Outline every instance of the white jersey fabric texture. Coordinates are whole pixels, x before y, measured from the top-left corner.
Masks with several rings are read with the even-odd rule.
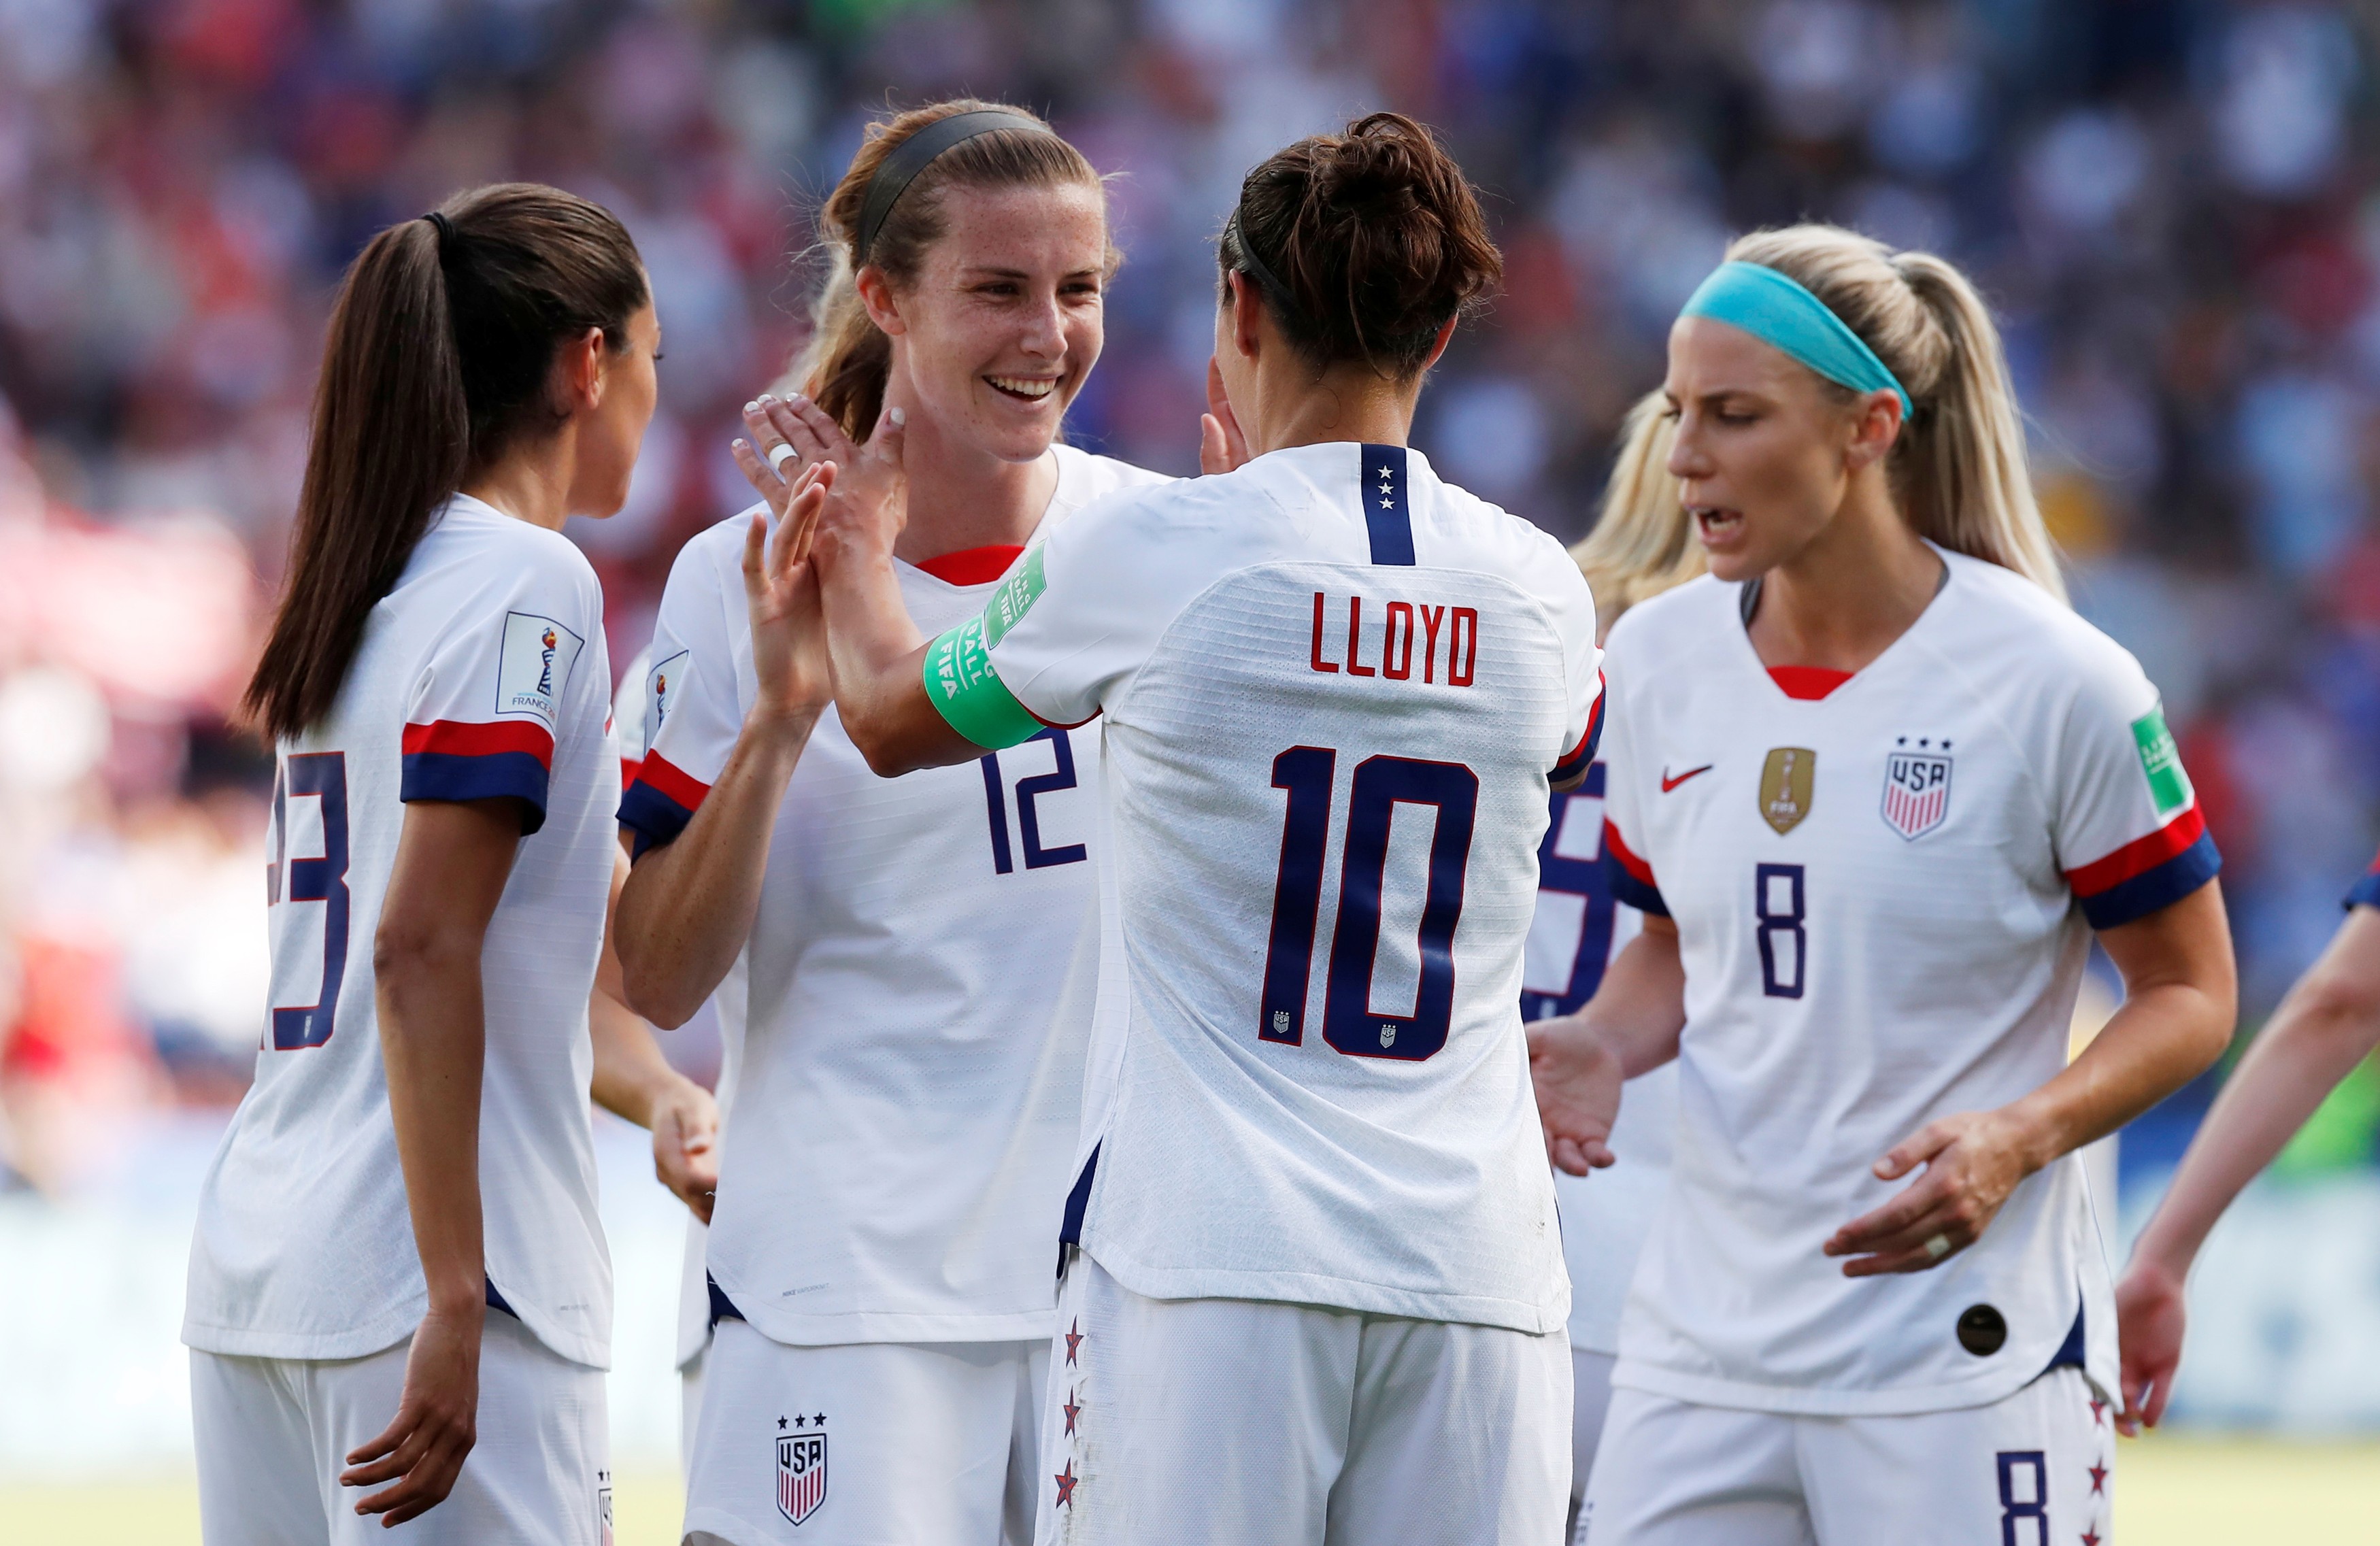
[[[341,1486],[347,1455],[384,1430],[401,1404],[411,1338],[361,1358],[336,1360],[263,1358],[191,1351],[190,1375],[201,1537],[212,1546],[613,1546],[606,1382],[602,1372],[553,1353],[514,1318],[492,1309],[487,1314],[480,1347],[476,1442],[447,1497],[426,1514],[393,1528],[354,1509],[373,1489]]]
[[[1611,632],[1607,850],[1621,896],[1676,920],[1686,975],[1675,1166],[1623,1319],[1617,1385],[1709,1405],[1817,1415],[1916,1413],[2002,1401],[2069,1352],[2079,1321],[2090,1378],[2116,1388],[2115,1323],[2104,1246],[2080,1155],[2070,1155],[2022,1182],[1980,1241],[1927,1272],[1852,1280],[1819,1248],[1835,1229],[1904,1189],[1873,1176],[1875,1160],[1935,1117],[1999,1106],[2036,1089],[2061,1069],[2091,934],[2167,907],[2211,880],[2218,863],[2149,682],[2129,654],[2034,585],[1996,566],[1946,553],[1947,578],[1923,615],[1876,660],[1820,700],[1791,698],[1764,669],[1742,624],[1740,586],[1703,578],[1632,609]]]
[[[1070,1235],[1124,1287],[1148,1298],[1265,1298],[1542,1333],[1560,1329],[1568,1309],[1553,1195],[1535,1114],[1518,1005],[1551,775],[1585,771],[1601,703],[1592,600],[1576,566],[1549,536],[1437,478],[1423,456],[1406,449],[1341,443],[1275,451],[1231,473],[1123,493],[1062,526],[1004,585],[982,629],[1000,685],[1043,723],[1074,724],[1101,714],[1108,781],[1100,827],[1100,977],[1077,1193],[1070,1201]]]
[[[568,540],[459,495],[436,517],[390,593],[376,605],[334,708],[319,725],[279,747],[267,869],[273,984],[253,1083],[226,1132],[203,1185],[190,1265],[184,1341],[208,1352],[290,1358],[352,1358],[389,1347],[413,1332],[428,1304],[391,1118],[376,1016],[371,954],[407,801],[517,797],[527,814],[524,837],[486,935],[482,959],[486,1029],[479,1160],[487,1276],[508,1308],[555,1353],[598,1368],[607,1365],[613,1283],[597,1211],[587,1009],[603,929],[618,793],[600,588],[590,566]]]
[[[814,729],[782,803],[750,941],[718,997],[723,1020],[740,1020],[742,1050],[724,1127],[720,1192],[707,1245],[708,1273],[752,1327],[787,1345],[1046,1339],[1060,1215],[1077,1133],[1088,1004],[1099,759],[1095,736],[1057,731],[976,763],[883,779],[872,773],[830,708]],[[620,810],[639,848],[677,837],[723,766],[757,690],[740,565],[749,511],[698,534],[676,559],[662,602],[652,662],[655,739]],[[1115,490],[1159,480],[1130,465],[1058,445],[1059,484],[1033,542],[1062,530],[1081,506]],[[899,580],[911,615],[930,629],[979,614],[1000,571],[960,585],[904,563]]]
[[[1856,1546],[1904,1542],[1938,1546],[2104,1546],[2111,1540],[2115,1454],[2112,1407],[2078,1368],[2058,1368],[1988,1405],[1910,1415],[1834,1418],[1708,1406],[1625,1388],[1614,1391],[1593,1475],[1572,1539],[1573,1546]]]
[[[1567,1498],[1570,1371],[1566,1339],[1488,1325],[1390,1317],[1308,1305],[1246,1299],[1159,1300],[1133,1294],[1087,1256],[1075,1256],[1066,1273],[1050,1364],[1042,1436],[1038,1542],[1051,1546],[1540,1546],[1560,1537]]]

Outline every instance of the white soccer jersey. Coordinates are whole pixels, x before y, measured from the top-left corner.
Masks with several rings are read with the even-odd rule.
[[[2107,1391],[2116,1386],[2115,1323],[2103,1247],[2078,1154],[2023,1181],[1980,1241],[1928,1272],[1852,1280],[1819,1248],[1831,1234],[1910,1184],[1876,1180],[1872,1163],[1935,1117],[2002,1106],[2060,1070],[2092,932],[2146,916],[2206,883],[2218,864],[2148,679],[2124,651],[2027,580],[1986,563],[1947,553],[1948,580],[1919,620],[1876,661],[1822,698],[1790,697],[1762,666],[1741,620],[1742,587],[1704,578],[1631,610],[1611,634],[1607,849],[1622,898],[1675,919],[1687,980],[1674,1178],[1625,1312],[1617,1384],[1709,1405],[1822,1415],[1901,1414],[1997,1402],[2041,1374],[2081,1331],[2087,1371]]]
[[[492,1287],[542,1343],[570,1359],[601,1368],[608,1360],[612,1279],[598,1216],[589,1098],[593,1056],[585,1018],[604,924],[618,787],[600,587],[587,561],[568,540],[457,495],[421,539],[394,590],[377,606],[331,713],[279,753],[266,875],[274,982],[255,1075],[204,1183],[190,1269],[184,1341],[206,1352],[309,1359],[358,1357],[392,1345],[413,1331],[427,1306],[391,1118],[376,1019],[372,945],[407,801],[516,797],[529,812],[509,880],[487,931],[482,959],[486,1027],[480,1154],[486,1269]]]
[[[740,1315],[772,1340],[796,1345],[1030,1339],[1048,1335],[1056,1231],[1076,1137],[1088,1003],[1069,1003],[1070,962],[1090,944],[1099,758],[1096,737],[1056,731],[977,763],[882,779],[871,772],[830,708],[813,730],[780,809],[755,923],[737,971],[717,993],[723,1019],[741,1022],[742,1056],[725,1124],[719,1195],[708,1242],[708,1271]],[[659,718],[655,741],[620,810],[639,848],[676,838],[720,773],[756,693],[741,564],[749,511],[698,535],[678,556],[664,596],[650,675]],[[978,614],[1015,550],[976,550],[899,569],[905,602],[923,627],[937,628]],[[1059,445],[1060,482],[1036,542],[1092,499],[1156,475]]]
[[[1099,1264],[1137,1295],[1285,1300],[1542,1333],[1560,1327],[1567,1302],[1550,1180],[1538,1134],[1518,1008],[1550,775],[1584,771],[1600,703],[1591,596],[1577,568],[1548,536],[1436,478],[1422,456],[1401,448],[1341,443],[1275,451],[1234,472],[1119,496],[1060,530],[1005,582],[982,621],[937,640],[925,674],[946,712],[997,737],[1102,715],[1109,782],[1101,834],[1101,972],[1081,1175],[1068,1221]]]

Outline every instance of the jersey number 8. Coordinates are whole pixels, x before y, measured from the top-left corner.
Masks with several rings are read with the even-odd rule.
[[[1755,867],[1756,940],[1762,965],[1765,995],[1795,999],[1803,997],[1807,956],[1805,872],[1803,865],[1763,863]]]
[[[1344,841],[1340,900],[1325,988],[1323,1040],[1343,1054],[1415,1061],[1427,1059],[1445,1044],[1451,1019],[1454,977],[1451,945],[1462,907],[1478,793],[1477,775],[1463,764],[1374,755],[1358,764],[1354,773]],[[1334,788],[1335,749],[1301,746],[1286,749],[1272,761],[1272,786],[1288,794],[1259,1016],[1260,1041],[1302,1045]],[[1418,930],[1419,979],[1411,1016],[1374,1013],[1370,994],[1381,924],[1381,899],[1393,809],[1400,802],[1436,808],[1427,884]]]

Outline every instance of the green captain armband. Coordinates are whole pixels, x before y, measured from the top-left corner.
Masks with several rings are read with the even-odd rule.
[[[978,617],[941,635],[929,645],[923,662],[923,684],[929,700],[952,728],[974,744],[993,750],[1015,746],[1039,733],[1045,726],[1005,688],[990,661],[984,619]]]

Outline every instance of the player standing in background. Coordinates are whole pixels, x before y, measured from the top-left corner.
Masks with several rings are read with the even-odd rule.
[[[286,590],[246,701],[279,743],[268,876],[274,985],[255,1077],[202,1187],[187,1311],[203,1532],[214,1543],[362,1541],[407,1520],[410,1541],[596,1543],[609,1536],[606,1406],[611,1274],[596,1209],[587,1008],[603,940],[617,787],[599,585],[563,522],[618,510],[655,400],[659,330],[641,262],[625,228],[601,207],[551,188],[514,183],[475,190],[375,237],[348,271],[330,324]]]
[[[950,764],[1102,715],[1100,980],[1079,1168],[1062,1237],[1068,1243],[1044,1429],[1039,1540],[1162,1543],[1546,1542],[1562,1519],[1570,1385],[1566,1291],[1550,1177],[1536,1138],[1518,998],[1549,782],[1573,783],[1591,762],[1600,702],[1591,596],[1575,565],[1545,533],[1443,481],[1405,444],[1425,372],[1500,265],[1462,170],[1413,120],[1380,113],[1283,150],[1250,173],[1221,240],[1213,380],[1253,458],[1232,472],[1117,494],[1051,533],[974,618],[928,642],[905,612],[897,573],[899,430],[880,428],[874,451],[793,493],[795,525],[815,518],[837,700],[845,726],[880,773]],[[795,405],[776,424],[805,451],[821,445],[817,415]]]
[[[1582,1016],[1536,1039],[1534,1065],[1552,1155],[1574,1174],[1603,1163],[1623,1077],[1680,1061],[1673,1177],[1627,1304],[1613,1399],[1578,1528],[1596,1546],[2106,1540],[2115,1318],[2079,1149],[2168,1095],[2219,1054],[2231,1027],[2234,975],[2212,847],[2149,682],[2126,652],[2069,611],[2025,472],[2022,423],[1989,312],[1956,269],[1832,227],[1806,225],[1740,238],[1672,328],[1667,393],[1679,420],[1670,458],[1712,573],[1633,609],[1611,633],[1607,853],[1617,889],[1648,916]],[[2125,1004],[2070,1067],[2068,1029],[2094,931],[2127,982]]]
[[[2380,1045],[2380,858],[2346,896],[2347,917],[2320,959],[2298,981],[2243,1055],[2194,1137],[2164,1198],[2135,1244],[2131,1264],[2116,1293],[2121,1326],[2123,1425],[2128,1433],[2161,1420],[2180,1363],[2186,1322],[2185,1284],[2207,1235],[2240,1191],[2272,1161],[2333,1090]]]
[[[1621,1311],[1635,1262],[1667,1183],[1676,1102],[1676,1071],[1672,1065],[1646,1075],[1633,1087],[1609,1142],[1620,1163],[1589,1180],[1556,1171],[1555,1187],[1572,1294],[1568,1328],[1573,1368],[1571,1509],[1573,1523],[1609,1404]],[[1552,794],[1549,824],[1538,856],[1540,883],[1521,1003],[1525,1023],[1576,1014],[1597,991],[1609,961],[1638,932],[1642,913],[1615,896],[1599,857],[1607,766],[1597,760],[1578,789]],[[1657,391],[1641,399],[1627,417],[1616,462],[1593,531],[1572,550],[1594,594],[1598,627],[1606,631],[1629,607],[1704,573],[1703,555],[1667,463],[1673,432],[1663,395]]]
[[[888,783],[873,776],[831,710],[813,590],[772,589],[759,570],[765,506],[721,522],[686,546],[664,593],[650,671],[662,713],[655,743],[622,809],[639,852],[620,915],[630,1000],[662,1025],[678,1025],[712,993],[744,1041],[707,1254],[716,1316],[690,1468],[686,1535],[692,1540],[989,1543],[1029,1536],[1056,1230],[1077,1134],[1088,1001],[1068,1002],[1069,961],[1091,938],[1097,738],[1051,728],[1003,754]],[[1115,269],[1101,180],[1081,154],[1036,117],[969,100],[905,113],[872,132],[823,211],[824,238],[836,258],[796,379],[833,420],[838,454],[892,407],[908,419],[907,525],[895,563],[905,603],[941,627],[977,615],[1010,564],[1095,497],[1155,476],[1056,443],[1063,415],[1101,352],[1104,286]]]

